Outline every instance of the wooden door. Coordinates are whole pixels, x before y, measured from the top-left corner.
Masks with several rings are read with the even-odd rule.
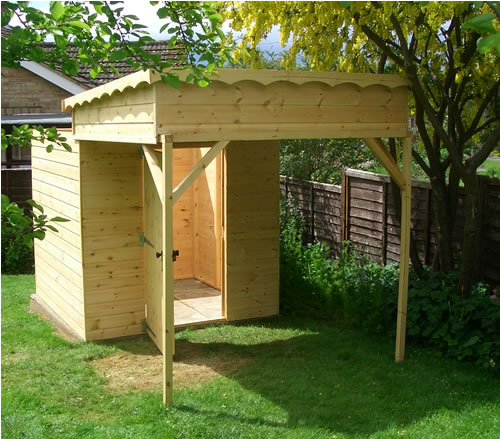
[[[146,328],[147,332],[158,348],[162,351],[162,284],[162,261],[161,257],[157,257],[157,252],[162,252],[162,205],[150,171],[147,165],[144,168],[144,247],[146,307]]]

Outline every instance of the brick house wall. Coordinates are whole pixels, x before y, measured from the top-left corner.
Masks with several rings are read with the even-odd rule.
[[[33,73],[28,70],[21,67],[20,69],[2,68],[1,93],[1,115],[32,113],[57,113],[61,112],[61,100],[71,96],[71,93],[61,88]]]

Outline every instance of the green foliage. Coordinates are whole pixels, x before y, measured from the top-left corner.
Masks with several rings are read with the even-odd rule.
[[[153,69],[167,78],[166,70],[183,65],[192,71],[186,82],[197,83],[212,75],[213,68],[231,59],[231,46],[226,43],[224,33],[221,29],[222,19],[210,2],[152,2],[148,7],[155,8],[161,33],[165,32],[171,48],[177,45],[180,49],[175,59],[163,60],[157,55],[144,50],[143,46],[153,40],[146,27],[137,16],[124,14],[123,2],[74,2],[50,2],[50,10],[46,12],[27,2],[4,2],[2,6],[2,27],[10,25],[11,33],[2,38],[2,66],[17,68],[24,59],[47,63],[51,68],[60,67],[63,73],[73,76],[79,73],[81,66],[89,66],[93,77],[97,77],[101,72],[116,71],[109,63],[115,61],[123,61],[136,70]],[[49,36],[53,36],[57,47],[51,50],[43,50],[39,45]],[[70,43],[78,48],[78,58],[73,58],[65,50]],[[21,25],[11,25],[15,16]]]
[[[26,201],[33,209],[25,213],[25,209],[20,207],[16,203],[10,202],[8,196],[1,194],[1,221],[2,243],[2,273],[17,274],[29,273],[33,272],[33,239],[44,239],[48,230],[55,232],[59,230],[51,223],[60,222],[66,222],[70,220],[58,216],[51,218],[44,214],[43,207],[32,200]]]
[[[339,259],[330,259],[330,249],[323,243],[303,243],[304,223],[297,209],[289,202],[283,202],[281,211],[280,274],[280,292],[282,313],[309,314],[317,317],[338,319],[352,326],[374,331],[381,331],[388,328],[391,323],[391,317],[385,311],[390,293],[397,290],[398,270],[393,264],[383,267],[364,257],[359,256],[349,243],[345,242]]]
[[[56,127],[45,128],[41,126],[30,126],[27,124],[19,126],[12,126],[12,133],[8,134],[2,127],[1,134],[2,132],[2,150],[6,150],[9,145],[15,145],[21,147],[31,147],[33,140],[45,144],[47,141],[46,151],[50,152],[54,149],[54,145],[61,145],[66,151],[71,152],[71,146],[65,141],[67,140],[62,134],[58,132]]]
[[[500,54],[500,32],[494,27],[494,21],[500,19],[500,2],[489,2],[489,5],[499,16],[493,13],[487,13],[479,14],[464,23],[464,28],[476,31],[483,35],[477,42],[477,49],[479,52],[484,54],[488,52],[496,50],[497,54]],[[482,6],[482,2],[478,2]]]
[[[454,358],[474,361],[480,365],[500,372],[500,302],[494,295],[490,296],[488,289],[484,284],[476,284],[470,297],[466,299],[460,297],[455,293],[459,274],[429,273],[427,279],[418,279],[414,276],[410,277],[408,302],[407,331],[408,337],[436,348]]]
[[[2,252],[1,265],[1,270],[2,274],[30,274],[34,272],[34,259],[33,248],[26,244],[22,238],[3,231],[4,227],[4,224],[2,220],[1,254]]]
[[[362,141],[355,139],[311,139],[309,140],[282,140],[280,148],[280,173],[291,177],[328,183],[339,184],[343,167],[363,168],[372,164],[374,157]]]
[[[331,259],[328,247],[323,243],[304,244],[302,238],[304,230],[303,222],[297,209],[289,203],[281,209],[281,255],[280,259],[281,309],[282,314],[309,315],[317,318],[337,320],[349,326],[373,332],[394,334],[397,311],[399,268],[394,264],[383,267],[357,254],[354,248],[346,242],[338,259]],[[425,278],[420,279],[411,271],[409,290],[407,321],[407,334],[409,339],[435,348],[454,359],[473,361],[479,365],[496,371],[500,371],[500,300],[488,294],[488,287],[483,284],[476,284],[470,299],[460,298],[456,293],[458,273],[447,274],[427,272]]]

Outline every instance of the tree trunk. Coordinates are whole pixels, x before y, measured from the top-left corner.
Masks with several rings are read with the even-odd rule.
[[[432,182],[432,187],[434,200],[433,204],[438,224],[438,247],[437,251],[438,265],[437,269],[446,272],[451,271],[454,267],[453,261],[452,240],[453,230],[451,226],[455,223],[451,218],[456,212],[450,212],[449,200],[447,188],[445,183]]]
[[[479,280],[481,259],[482,259],[481,249],[482,241],[483,207],[481,184],[480,180],[475,171],[466,170],[464,181],[465,191],[465,216],[464,235],[462,253],[462,261],[460,271],[460,279],[458,287],[459,293],[461,297],[466,298],[470,296],[473,284]]]

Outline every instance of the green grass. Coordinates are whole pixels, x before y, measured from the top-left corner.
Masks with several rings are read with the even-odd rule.
[[[219,354],[225,358],[237,356],[249,359],[233,375],[217,378],[194,389],[174,389],[174,407],[164,412],[159,391],[136,393],[108,393],[104,379],[97,376],[90,361],[120,351],[135,351],[152,343],[145,337],[102,343],[67,342],[55,335],[49,324],[28,311],[29,295],[34,289],[32,276],[2,276],[2,438],[316,438],[497,438],[500,430],[500,381],[493,376],[470,365],[441,359],[435,352],[408,346],[406,362],[399,364],[393,362],[393,340],[315,322],[293,321],[282,318],[256,323],[184,331],[176,335],[178,352],[195,344],[202,346],[207,357]]]
[[[479,174],[486,175],[496,178],[500,178],[500,161],[494,160],[486,160],[480,167],[486,169],[486,171],[479,172]]]

